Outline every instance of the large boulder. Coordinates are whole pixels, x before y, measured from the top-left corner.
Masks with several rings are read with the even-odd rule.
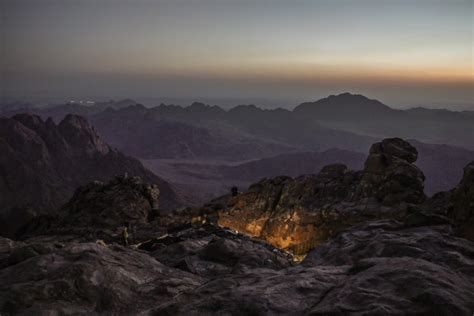
[[[373,144],[365,164],[362,178],[356,191],[355,198],[368,197],[376,197],[383,205],[395,205],[403,202],[414,203],[419,203],[425,201],[424,186],[424,182],[425,178],[421,170],[413,164],[417,159],[418,154],[416,148],[412,146],[407,142],[399,138],[390,138],[378,143]]]
[[[99,238],[109,242],[118,241],[123,242],[121,233],[124,225],[129,226],[130,242],[134,242],[154,236],[164,229],[158,225],[149,225],[151,214],[158,213],[160,191],[156,185],[146,183],[140,178],[124,175],[115,177],[107,183],[95,181],[78,188],[71,199],[54,214],[38,216],[22,227],[18,232],[19,239],[23,240],[53,235],[61,241],[94,241]]]
[[[88,227],[120,227],[124,222],[143,223],[147,223],[150,211],[158,208],[159,198],[160,192],[157,186],[144,183],[139,177],[117,176],[106,184],[99,182],[93,182],[85,186],[79,187],[70,201],[63,206],[60,212],[64,218],[59,225],[66,225]]]

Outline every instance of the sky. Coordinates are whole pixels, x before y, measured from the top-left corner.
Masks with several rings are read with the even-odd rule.
[[[289,103],[315,100],[325,96],[348,91],[379,99],[392,106],[431,105],[439,107],[463,106],[474,110],[473,22],[474,17],[473,0],[380,0],[272,1],[256,0],[187,0],[154,1],[136,0],[2,0],[0,5],[1,65],[1,87],[3,96],[105,97],[158,98],[162,97],[187,99],[214,98],[284,100]]]

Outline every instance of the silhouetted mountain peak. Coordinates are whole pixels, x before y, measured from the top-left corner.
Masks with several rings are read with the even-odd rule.
[[[78,115],[72,114],[68,114],[60,123],[60,125],[64,125],[64,126],[68,125],[73,126],[76,128],[89,128],[89,125],[86,119]]]
[[[374,99],[369,99],[369,98],[363,95],[359,94],[354,94],[347,92],[336,95],[331,95],[326,98],[327,99],[338,99],[357,100],[370,101]]]
[[[377,100],[368,98],[359,94],[343,93],[338,95],[332,95],[314,102],[306,102],[301,104],[293,110],[297,113],[323,115],[328,115],[340,117],[349,114],[349,115],[366,116],[375,112],[373,111],[382,112],[391,112],[395,110]]]
[[[40,142],[42,147],[40,151],[42,157],[50,156],[48,152],[57,154],[59,152],[73,154],[79,156],[80,153],[90,156],[103,156],[109,153],[110,149],[108,145],[100,138],[96,132],[83,117],[71,114],[66,116],[57,126],[50,117],[45,123],[39,116],[25,113],[13,116],[10,121],[16,122],[24,127],[16,136],[17,142],[24,143],[25,139],[36,139],[39,144]],[[29,155],[33,155],[30,151]]]
[[[234,107],[229,110],[229,113],[236,112],[248,112],[261,111],[263,110],[259,108],[255,105],[251,104],[249,105],[239,105]]]
[[[32,114],[26,113],[21,113],[13,116],[12,118],[17,121],[21,123],[31,129],[35,130],[35,127],[40,127],[43,123],[43,121],[40,116]]]
[[[218,106],[214,105],[213,106],[209,105],[199,102],[194,102],[189,106],[184,109],[187,111],[193,112],[191,113],[200,112],[210,114],[219,114],[223,112],[224,112],[224,110]]]
[[[111,100],[104,102],[96,103],[95,107],[104,109],[110,107],[117,109],[124,108],[137,104],[137,102],[131,99],[128,98],[117,101]]]
[[[191,109],[200,109],[209,107],[209,106],[203,103],[199,102],[193,102],[190,106]]]
[[[352,94],[347,92],[337,95],[331,95],[326,98],[321,99],[315,102],[319,104],[325,104],[329,103],[334,104],[358,106],[375,105],[386,108],[388,107],[379,101],[375,99],[371,99],[363,95],[359,94]]]

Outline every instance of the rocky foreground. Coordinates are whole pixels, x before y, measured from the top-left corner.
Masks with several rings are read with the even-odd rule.
[[[357,314],[361,315],[414,314],[471,315],[474,308],[474,245],[470,241],[452,236],[448,226],[410,227],[391,219],[358,226],[338,236],[322,247],[312,250],[301,264],[295,265],[279,252],[273,251],[259,243],[243,238],[230,238],[198,229],[188,233],[184,240],[177,239],[169,244],[164,243],[155,249],[143,250],[114,245],[105,245],[93,242],[60,242],[48,241],[24,243],[1,239],[0,303],[2,314],[40,314],[44,315],[105,313],[166,315],[213,314],[225,315],[306,314]]]
[[[78,189],[70,201],[61,208],[57,216],[40,216],[22,228],[20,240],[0,238],[0,314],[47,315],[79,314],[162,315],[301,315],[351,314],[358,315],[471,315],[474,311],[474,244],[473,240],[474,190],[474,162],[465,167],[463,180],[451,191],[438,194],[429,200],[423,193],[423,174],[413,163],[416,159],[416,149],[402,139],[389,139],[373,145],[363,171],[352,171],[341,165],[327,166],[317,175],[294,179],[282,177],[262,181],[236,196],[223,197],[201,208],[180,210],[162,215],[158,210],[159,189],[133,177],[118,177],[107,183],[93,183]],[[120,231],[125,222],[130,223],[130,246],[124,246]]]

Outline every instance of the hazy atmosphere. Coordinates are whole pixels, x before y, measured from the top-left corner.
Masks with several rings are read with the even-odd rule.
[[[294,315],[392,316],[407,315],[474,316],[474,0],[169,0],[0,0],[0,316],[27,315],[257,316]]]
[[[473,2],[469,0],[437,1],[261,1],[122,1],[5,0],[1,2],[1,66],[3,95],[8,97],[41,96],[68,98],[104,97],[171,98],[186,100],[240,99],[245,103],[262,99],[274,100],[277,105],[295,106],[299,102],[313,100],[332,94],[351,91],[379,98],[394,107],[422,105],[473,110]]]

